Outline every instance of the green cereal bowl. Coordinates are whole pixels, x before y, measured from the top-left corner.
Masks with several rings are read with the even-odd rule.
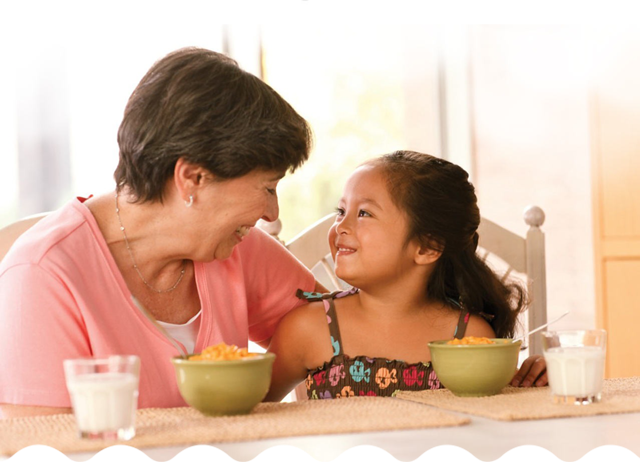
[[[184,357],[175,357],[171,359],[175,369],[178,387],[181,394],[188,405],[209,416],[215,416],[247,414],[259,403],[263,400],[267,393],[270,385],[273,363],[276,356],[272,353],[258,353],[257,356],[234,360],[206,361],[191,361]]]
[[[431,361],[435,372],[442,385],[448,389],[456,396],[471,397],[488,396],[498,394],[511,380],[516,373],[521,341],[514,341],[510,339],[492,339],[495,344],[463,345],[447,345],[448,340],[437,341],[429,343],[431,354]]]

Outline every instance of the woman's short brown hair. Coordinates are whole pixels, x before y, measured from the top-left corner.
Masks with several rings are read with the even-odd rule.
[[[205,167],[219,179],[237,178],[257,169],[285,172],[294,170],[307,160],[311,144],[311,132],[307,123],[282,97],[263,81],[238,67],[237,62],[222,54],[201,48],[184,48],[169,54],[154,64],[140,82],[130,97],[118,132],[119,162],[114,174],[118,190],[127,185],[139,201],[162,201],[165,182],[172,177],[176,161],[181,157],[190,162]]]

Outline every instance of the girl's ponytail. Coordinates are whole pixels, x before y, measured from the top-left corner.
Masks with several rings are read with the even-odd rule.
[[[484,317],[491,325],[498,338],[510,338],[514,336],[517,318],[526,305],[526,293],[520,285],[514,282],[504,284],[486,263],[479,258],[475,250],[476,245],[473,250],[469,249],[450,257],[452,273],[443,277],[455,280],[455,291],[452,295],[454,299],[457,294],[459,303],[464,306],[472,313]]]

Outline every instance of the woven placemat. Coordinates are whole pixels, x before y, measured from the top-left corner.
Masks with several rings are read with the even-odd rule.
[[[606,379],[604,384],[601,402],[587,405],[553,404],[549,387],[533,388],[516,388],[508,386],[498,395],[483,397],[457,397],[448,390],[429,390],[414,392],[402,391],[395,396],[400,399],[417,402],[434,406],[438,408],[466,413],[498,420],[532,420],[552,418],[588,416],[634,412],[640,412],[640,377],[617,379]]]
[[[391,398],[359,397],[346,399],[304,401],[291,403],[263,403],[258,405],[251,414],[242,416],[207,417],[192,408],[144,409],[137,411],[136,435],[132,440],[123,443],[137,448],[229,442],[309,435],[366,432],[453,426],[469,423],[469,419],[422,406],[418,404]],[[0,455],[11,455],[25,447],[36,444],[43,444],[68,453],[73,452],[96,451],[117,443],[91,440],[79,440],[76,434],[74,417],[70,414],[0,420]]]

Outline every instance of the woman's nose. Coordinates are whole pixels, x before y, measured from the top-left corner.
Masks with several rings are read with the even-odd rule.
[[[268,199],[267,207],[263,216],[262,215],[262,219],[271,222],[277,220],[279,213],[279,206],[277,196],[274,195]]]

